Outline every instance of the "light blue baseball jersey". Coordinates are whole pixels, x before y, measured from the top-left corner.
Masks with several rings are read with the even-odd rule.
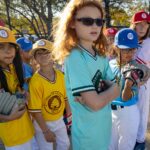
[[[134,86],[131,88],[134,93],[134,96],[132,98],[127,101],[123,101],[123,99],[121,98],[121,94],[120,92],[120,96],[113,101],[112,104],[117,105],[126,106],[130,106],[136,104],[138,99],[138,90],[137,86]],[[125,82],[125,81],[122,75],[121,76],[121,72],[119,66],[119,65],[116,59],[114,59],[109,62],[111,69],[115,76],[116,76],[121,79],[121,84],[122,82],[121,86],[122,84],[122,89],[123,89]]]
[[[78,47],[73,49],[69,56],[66,58],[64,66],[65,76],[66,87],[67,89],[67,94],[72,111],[73,118],[72,131],[72,136],[73,150],[108,150],[111,134],[111,125],[112,125],[110,104],[106,105],[105,107],[98,111],[94,111],[86,106],[74,101],[76,95],[80,95],[81,92],[96,90],[96,85],[98,80],[103,79],[108,79],[110,80],[114,78],[114,77],[109,66],[108,60],[105,58],[96,54],[95,56],[91,55],[87,50],[80,46]],[[94,102],[93,98],[90,100]]]
[[[31,66],[26,63],[23,63],[23,71],[24,79],[27,79],[31,78],[33,74],[33,70]],[[24,90],[28,91],[28,84],[26,81],[23,86]]]

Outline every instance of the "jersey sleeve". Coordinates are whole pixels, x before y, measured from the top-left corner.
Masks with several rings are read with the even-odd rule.
[[[81,91],[82,92],[88,91],[95,90],[95,88],[93,84],[90,76],[90,71],[89,73],[88,68],[84,59],[85,59],[82,55],[80,51],[78,50],[73,50],[75,51],[71,53],[68,57],[65,62],[65,76],[66,74],[68,81],[69,79],[69,82],[71,89],[73,95],[76,96],[80,95]]]
[[[29,100],[28,104],[28,108],[30,112],[41,112],[42,106],[42,91],[40,87],[40,83],[31,78],[30,82],[29,83],[30,100]]]
[[[110,67],[109,61],[106,59],[106,66],[105,75],[106,79],[110,80],[114,82],[115,82],[115,75],[112,71]]]

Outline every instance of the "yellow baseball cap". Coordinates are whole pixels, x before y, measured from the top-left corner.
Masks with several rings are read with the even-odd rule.
[[[17,47],[18,45],[16,42],[15,36],[12,31],[8,28],[1,26],[0,27],[0,43],[12,43],[16,45]]]
[[[33,44],[33,47],[31,51],[30,52],[31,55],[34,56],[35,52],[40,49],[45,49],[51,52],[52,50],[52,44],[53,46],[52,42],[49,41],[44,39],[40,39],[42,40],[35,41],[37,42]]]

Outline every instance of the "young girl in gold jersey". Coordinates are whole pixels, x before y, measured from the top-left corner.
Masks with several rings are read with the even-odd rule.
[[[1,92],[8,92],[15,95],[17,92],[24,93],[23,86],[24,82],[21,58],[19,54],[19,50],[15,37],[12,32],[8,28],[2,27],[0,27],[0,84]],[[13,108],[12,112],[8,115],[0,114],[0,137],[2,140],[5,146],[5,150],[31,150],[31,143],[33,136],[34,132],[31,120],[25,107],[23,105],[23,108],[18,108],[20,107]],[[22,110],[19,109],[24,109]]]

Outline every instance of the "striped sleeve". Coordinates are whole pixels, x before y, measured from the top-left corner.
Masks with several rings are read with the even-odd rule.
[[[92,82],[92,78],[89,71],[85,60],[84,59],[86,58],[84,58],[79,50],[74,50],[76,51],[72,52],[65,62],[65,75],[67,76],[71,89],[73,96],[79,96],[81,92],[90,91],[95,90],[95,88]]]

